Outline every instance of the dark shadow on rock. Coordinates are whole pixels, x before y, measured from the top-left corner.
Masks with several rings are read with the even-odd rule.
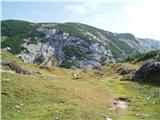
[[[150,84],[158,86],[160,86],[160,60],[152,59],[153,60],[149,60],[142,65],[135,73],[134,78],[133,76],[133,81],[136,81],[143,84]]]

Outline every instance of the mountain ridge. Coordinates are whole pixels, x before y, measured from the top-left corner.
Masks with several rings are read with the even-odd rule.
[[[7,48],[11,53],[15,54],[19,57],[26,62],[36,63],[44,65],[51,66],[54,64],[68,68],[73,67],[92,68],[101,66],[101,65],[123,59],[130,55],[138,53],[143,53],[154,50],[160,49],[156,46],[144,42],[144,39],[140,39],[129,33],[114,33],[100,29],[95,27],[80,23],[66,22],[68,23],[34,23],[18,20],[6,20],[2,22],[2,48],[6,49]],[[149,39],[151,42],[155,40]]]

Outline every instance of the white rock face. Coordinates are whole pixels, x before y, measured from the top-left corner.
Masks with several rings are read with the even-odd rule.
[[[56,29],[45,29],[42,31],[45,35],[45,38],[48,38],[52,36],[56,33]]]
[[[21,53],[16,56],[20,57],[23,61],[24,59],[24,62],[29,62],[34,63],[36,59],[37,58],[41,55],[43,55],[43,56],[45,59],[44,63],[46,61],[47,61],[52,57],[53,57],[55,52],[54,47],[53,47],[47,43],[43,44],[45,43],[38,42],[37,44],[30,44],[28,45],[25,43],[24,42],[23,47],[27,49],[27,51],[25,50],[21,52]]]
[[[96,53],[101,54],[102,54],[106,55],[107,53],[106,49],[102,46],[101,46],[97,43],[93,43],[95,44],[91,44],[89,47],[90,51],[96,54]]]
[[[102,57],[104,59],[105,57],[105,63],[111,62],[112,61],[113,63],[113,58],[112,60],[113,56],[110,50],[109,49],[107,50],[104,46],[100,46],[98,43],[94,43],[90,45],[89,48],[89,49],[92,54],[90,55],[92,59],[93,59],[100,62],[102,61]]]

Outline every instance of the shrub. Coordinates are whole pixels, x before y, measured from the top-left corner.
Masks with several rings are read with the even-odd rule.
[[[64,60],[60,66],[61,67],[69,69],[70,68],[74,65],[74,62],[70,60],[66,60],[65,62]]]
[[[36,39],[34,39],[35,37],[40,38],[38,37],[42,37],[42,34],[36,30],[38,29],[36,28],[40,27],[39,24],[34,24],[29,22],[16,20],[6,20],[1,22],[2,32],[1,30],[2,36],[7,36],[7,40],[6,38],[5,40],[1,42],[2,48],[9,47],[11,48],[11,51],[10,52],[14,54],[18,54],[22,49],[23,51],[23,47],[21,47],[21,43],[22,44],[24,43],[23,39],[26,38],[31,38],[30,42],[36,43]]]
[[[133,61],[135,63],[142,61],[143,61],[154,58],[160,58],[160,50],[156,51],[151,51],[146,53],[133,55],[126,58],[124,61],[129,62]]]
[[[78,49],[74,47],[70,46],[67,46],[63,47],[63,50],[66,55],[70,57],[74,57],[73,56],[80,58],[86,58],[87,57],[86,54],[87,53],[85,53],[82,51],[81,51]]]
[[[35,62],[38,64],[39,64],[43,63],[45,59],[43,55],[40,55],[40,56],[36,58]]]
[[[14,54],[17,54],[25,48],[21,47],[21,43],[22,45],[24,41],[22,40],[22,36],[18,35],[13,36],[15,37],[7,38],[6,40],[2,41],[1,47],[4,48],[6,47],[10,47],[11,48],[10,52]]]

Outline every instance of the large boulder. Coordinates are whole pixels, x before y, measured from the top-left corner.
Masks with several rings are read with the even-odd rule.
[[[160,60],[153,59],[151,60],[150,60],[144,63],[139,69],[139,70],[136,71],[134,78],[134,80],[139,81],[146,82],[155,83],[160,85]]]

